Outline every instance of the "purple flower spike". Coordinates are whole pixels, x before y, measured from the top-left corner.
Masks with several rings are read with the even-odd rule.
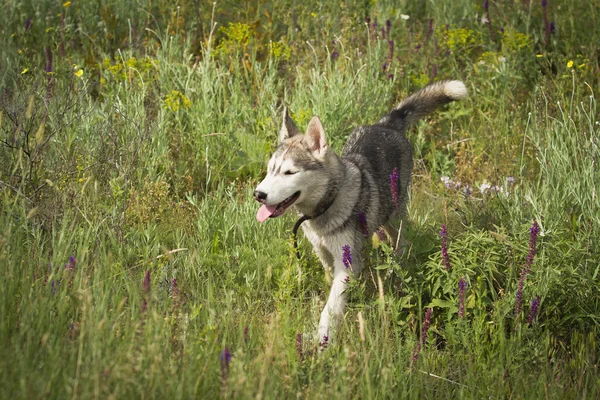
[[[551,22],[549,26],[549,30],[551,34],[554,34],[556,30],[555,23],[553,22]]]
[[[174,277],[171,282],[171,295],[172,299],[176,301],[178,299],[179,295],[179,290],[176,277],[175,279]]]
[[[485,0],[483,4],[483,8],[487,13],[489,5],[488,0]]]
[[[26,32],[30,30],[31,28],[32,22],[31,24],[31,19],[29,18],[28,17],[25,24],[25,28]]]
[[[232,356],[227,346],[225,349],[221,351],[220,356],[222,375],[223,380],[226,380],[228,375],[230,361],[231,361]]]
[[[537,296],[532,302],[531,304],[530,311],[528,318],[528,325],[531,326],[536,316],[540,303],[540,296]]]
[[[399,197],[399,189],[398,185],[399,181],[398,170],[395,166],[392,173],[390,176],[390,185],[391,191],[392,201],[395,207],[399,206],[398,205]]]
[[[423,322],[422,329],[421,340],[417,344],[413,352],[412,362],[411,366],[415,366],[414,365],[418,359],[419,354],[421,349],[421,345],[426,343],[427,336],[427,332],[429,328],[431,321],[432,313],[432,309],[428,308],[426,311],[425,318]]]
[[[386,239],[386,235],[384,229],[380,227],[376,232],[378,236],[381,241],[385,241]]]
[[[367,220],[366,213],[362,212],[359,212],[358,217],[358,218],[362,233],[363,233],[364,237],[368,237],[369,235],[368,225]]]
[[[151,285],[150,270],[148,269],[145,274],[145,277],[143,283],[143,289],[146,294],[149,294]]]
[[[337,51],[333,51],[331,54],[331,58],[332,60],[336,60],[339,56],[339,52]]]
[[[535,219],[530,231],[529,250],[526,262],[521,272],[521,276],[516,294],[515,313],[515,317],[519,315],[521,311],[523,298],[523,292],[524,282],[527,276],[530,272],[536,252],[537,241],[537,237],[540,232],[540,227]]]
[[[425,319],[423,323],[422,330],[422,343],[426,343],[427,335],[428,330],[430,326],[432,314],[432,308],[428,308],[425,315]]]
[[[249,327],[247,326],[245,326],[243,332],[243,334],[244,342],[247,343],[249,338]]]
[[[425,42],[428,42],[429,38],[430,38],[433,31],[433,26],[434,20],[435,19],[431,18],[428,23],[428,27],[425,38]]]
[[[49,47],[47,48],[46,49],[46,63],[45,70],[48,74],[49,73],[53,71],[52,63],[53,65],[52,58],[52,53]]]
[[[342,259],[344,266],[345,264],[346,269],[351,269],[352,267],[352,257],[351,250],[349,245],[345,245],[343,246],[342,247],[342,253],[343,259]]]
[[[541,6],[544,8],[546,8],[548,4],[548,1],[546,0],[541,0]]]
[[[437,75],[437,71],[438,67],[437,64],[434,64],[432,69],[431,78],[432,83]]]
[[[464,306],[465,292],[467,284],[464,278],[461,278],[459,282],[459,301],[458,314],[460,318],[464,318],[464,310],[465,312]]]
[[[75,268],[76,263],[76,259],[74,256],[70,256],[69,259],[68,263],[65,265],[65,269],[72,270],[76,269]]]
[[[296,352],[298,356],[302,361],[303,357],[303,340],[302,333],[297,333],[296,338]]]
[[[450,262],[448,253],[447,236],[447,229],[445,224],[443,224],[441,230],[439,234],[442,239],[441,247],[442,257],[442,263],[444,266],[447,272],[450,268]]]
[[[540,232],[540,227],[535,219],[530,231],[529,250],[526,262],[525,268],[529,271],[531,268],[536,252],[537,241],[537,237]]]

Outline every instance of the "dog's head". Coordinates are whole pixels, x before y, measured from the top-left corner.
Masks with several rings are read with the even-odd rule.
[[[309,123],[305,135],[300,132],[284,108],[283,120],[279,136],[279,145],[268,163],[268,172],[264,180],[259,184],[254,193],[254,198],[262,204],[256,215],[258,221],[262,222],[269,218],[274,218],[283,215],[290,206],[312,203],[322,195],[323,188],[326,183],[318,174],[322,171],[328,152],[328,148],[323,127],[318,117],[313,117]]]

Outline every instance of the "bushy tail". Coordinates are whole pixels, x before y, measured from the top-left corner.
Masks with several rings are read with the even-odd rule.
[[[456,80],[450,81],[442,81],[431,84],[413,94],[404,100],[391,112],[380,120],[379,123],[401,127],[405,127],[416,122],[420,119],[443,105],[453,101],[462,99],[467,96],[467,90],[463,82]]]

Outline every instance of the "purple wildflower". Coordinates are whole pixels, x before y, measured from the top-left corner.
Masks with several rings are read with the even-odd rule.
[[[390,65],[391,67],[391,63],[393,59],[394,47],[394,42],[393,40],[389,40],[388,43],[389,48],[388,57],[388,62]]]
[[[336,60],[339,56],[339,52],[336,50],[334,50],[331,54],[331,58],[332,60]]]
[[[509,186],[509,188],[514,184],[515,180],[515,178],[511,176],[506,179],[506,184],[508,188]]]
[[[425,344],[427,337],[427,333],[431,322],[432,312],[432,308],[428,308],[425,315],[425,319],[423,323],[422,330],[421,342]]]
[[[550,34],[554,34],[556,30],[555,24],[554,22],[550,22],[549,28]]]
[[[350,276],[347,276],[344,278],[344,282],[347,284],[351,283],[350,282]]]
[[[464,310],[465,312],[464,306],[465,292],[467,284],[464,278],[461,278],[459,282],[459,301],[458,314],[460,318],[464,318]]]
[[[544,8],[546,8],[548,4],[548,1],[546,0],[541,0],[541,6]]]
[[[147,309],[147,301],[144,297],[142,300],[141,310],[143,314]]]
[[[431,36],[433,31],[433,26],[434,20],[435,19],[431,18],[428,23],[428,27],[425,38],[425,43],[427,43]]]
[[[447,234],[447,229],[445,224],[443,224],[441,230],[439,234],[442,239],[441,247],[442,257],[442,263],[444,266],[447,272],[450,268],[450,262],[448,253]]]
[[[421,49],[422,45],[421,43],[417,44],[415,47],[415,51],[417,52]]]
[[[70,289],[72,285],[74,280],[75,274],[76,259],[72,254],[69,258],[69,260],[65,266],[65,270],[68,270],[70,273],[70,277],[71,275],[68,285]]]
[[[144,280],[143,283],[143,289],[145,293],[145,294],[149,294],[150,292],[151,285],[150,270],[148,269],[145,274]]]
[[[487,13],[489,5],[488,0],[485,0],[483,4],[483,8]]]
[[[384,229],[380,227],[376,232],[378,236],[381,241],[385,241],[386,239],[386,235]]]
[[[451,189],[455,187],[454,181],[447,176],[443,176],[442,175],[441,180],[444,185],[446,189]]]
[[[25,24],[25,28],[26,32],[30,30],[31,28],[32,22],[31,24],[31,19],[29,18],[28,17]]]
[[[521,311],[523,298],[523,292],[524,282],[527,276],[530,272],[536,252],[537,242],[537,237],[540,231],[539,225],[535,219],[531,229],[530,227],[530,232],[529,249],[525,265],[521,271],[521,274],[516,295],[515,312],[515,316],[519,315]]]
[[[249,327],[247,326],[245,326],[243,332],[243,334],[244,342],[247,343],[249,338]]]
[[[386,21],[386,36],[389,38],[390,37],[391,23],[390,19],[389,19],[387,20]]]
[[[296,352],[298,356],[302,361],[303,357],[303,340],[302,333],[297,333],[296,338]]]
[[[540,296],[538,296],[533,300],[532,301],[528,318],[528,325],[531,326],[536,316],[540,303]]]
[[[223,380],[226,380],[228,375],[229,370],[229,366],[232,356],[227,346],[221,351],[219,359],[220,357],[220,359],[222,375]]]
[[[427,335],[428,330],[431,322],[432,312],[432,308],[428,308],[426,311],[425,318],[423,322],[421,333],[421,340],[417,344],[413,352],[412,365],[414,366],[418,358],[422,345],[426,343]]]
[[[390,176],[390,186],[393,205],[397,207],[398,206],[399,194],[399,189],[398,185],[399,181],[398,170],[395,166],[392,173]]]
[[[343,259],[342,259],[344,266],[345,264],[346,269],[351,269],[352,265],[352,255],[351,250],[349,245],[345,245],[343,246],[342,247],[342,253]]]
[[[537,241],[537,237],[540,232],[540,227],[535,219],[530,231],[529,250],[526,262],[525,269],[530,270],[536,253]]]
[[[53,66],[52,53],[50,48],[48,46],[46,49],[46,63],[45,70],[48,74],[49,73],[53,71]]]
[[[172,279],[171,284],[171,296],[174,301],[177,301],[179,296],[179,290],[176,277]]]
[[[437,64],[434,64],[432,68],[431,76],[430,77],[430,81],[433,82],[437,75],[437,68],[438,68]]]
[[[366,213],[362,212],[359,212],[358,214],[358,218],[362,233],[363,233],[364,237],[368,237],[369,235],[368,225],[367,220]]]
[[[387,62],[386,62],[382,65],[382,69],[383,73],[385,73],[387,68]]]
[[[325,349],[328,345],[329,337],[326,335],[324,335],[321,342],[319,343],[322,349]]]
[[[72,270],[76,269],[75,268],[76,263],[76,259],[74,256],[70,256],[69,259],[68,263],[65,265],[65,269]]]

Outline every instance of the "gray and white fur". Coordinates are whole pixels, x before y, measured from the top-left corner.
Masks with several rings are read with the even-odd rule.
[[[285,109],[279,139],[279,145],[269,161],[267,177],[257,186],[254,196],[262,204],[256,218],[261,221],[282,215],[292,205],[300,214],[310,217],[302,226],[306,237],[312,244],[316,253],[326,269],[333,269],[333,281],[328,300],[320,318],[318,330],[319,340],[329,341],[333,321],[339,320],[343,315],[346,302],[345,290],[348,276],[359,274],[363,265],[361,254],[366,233],[372,233],[383,227],[390,229],[390,220],[403,215],[406,209],[413,165],[411,146],[404,134],[408,127],[444,104],[465,98],[467,94],[466,86],[460,81],[445,81],[432,84],[408,97],[375,124],[355,128],[345,145],[342,157],[338,156],[328,147],[324,129],[319,118],[315,116],[310,120],[305,134],[301,134]],[[395,168],[398,175],[398,187],[397,200],[393,200],[390,176]],[[347,244],[353,254],[351,267],[347,268],[343,261],[343,248]]]

